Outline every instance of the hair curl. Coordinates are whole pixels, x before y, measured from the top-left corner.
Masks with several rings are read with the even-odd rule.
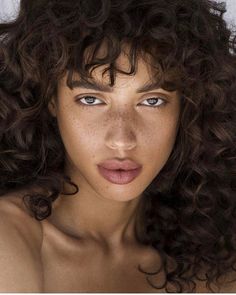
[[[140,221],[142,232],[137,238],[143,243],[151,245],[161,253],[166,277],[164,287],[167,292],[182,292],[188,290],[194,293],[196,285],[195,279],[206,280],[208,288],[214,292],[210,285],[218,282],[219,278],[235,269],[236,255],[236,147],[236,77],[235,40],[232,28],[228,28],[223,18],[226,4],[208,0],[77,0],[21,0],[19,16],[15,20],[0,24],[0,195],[24,188],[29,188],[33,185],[42,189],[42,193],[30,192],[23,197],[37,220],[42,220],[50,215],[53,201],[61,194],[74,195],[79,189],[64,172],[65,151],[58,128],[56,119],[51,116],[47,107],[52,96],[56,96],[58,80],[68,71],[68,84],[69,88],[73,72],[79,72],[84,79],[88,79],[95,68],[104,65],[108,65],[104,72],[109,71],[111,84],[114,85],[116,73],[121,72],[128,75],[135,74],[137,57],[142,53],[149,54],[155,76],[161,87],[168,90],[178,89],[181,94],[181,103],[180,126],[172,153],[161,171],[144,192],[141,200]],[[130,44],[129,58],[131,66],[130,72],[122,72],[116,65],[116,59],[120,54],[124,43]],[[98,49],[105,44],[109,49],[103,58],[98,57]],[[75,192],[69,193],[64,191],[64,183],[74,186]],[[169,270],[167,262],[169,258],[176,262],[176,269]],[[85,53],[88,48],[90,55],[85,59]],[[206,270],[204,279],[198,276]],[[152,285],[151,281],[147,275],[148,282]],[[171,284],[175,290],[169,288]],[[140,271],[147,273],[139,267]]]

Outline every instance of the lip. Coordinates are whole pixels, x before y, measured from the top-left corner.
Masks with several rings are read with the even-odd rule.
[[[98,169],[101,175],[107,180],[112,183],[117,184],[127,184],[131,182],[141,173],[142,167],[142,166],[135,162],[127,159],[126,160],[122,160],[110,159],[98,164]]]
[[[109,170],[116,170],[120,169],[125,170],[133,170],[141,167],[142,166],[137,163],[128,159],[124,160],[109,159],[110,160],[105,160],[105,161],[99,164],[98,165]]]
[[[110,170],[98,165],[98,169],[100,173],[105,179],[114,184],[118,184],[121,185],[127,184],[131,182],[141,173],[142,167],[140,167],[136,169],[119,171],[117,170]]]

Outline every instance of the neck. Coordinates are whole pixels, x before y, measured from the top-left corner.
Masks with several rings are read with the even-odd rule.
[[[123,244],[128,241],[134,241],[136,238],[136,227],[137,215],[140,202],[140,197],[125,202],[99,198],[98,196],[85,192],[81,189],[77,194],[70,196],[60,195],[53,205],[54,205],[51,218],[55,224],[59,224],[63,229],[63,231],[76,238],[85,240],[89,240],[91,239],[108,245],[117,246]]]

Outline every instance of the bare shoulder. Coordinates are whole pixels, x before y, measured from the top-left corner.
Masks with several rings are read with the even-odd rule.
[[[38,292],[42,291],[42,286],[43,282],[42,275],[41,255],[40,255],[42,240],[42,228],[40,222],[35,219],[29,214],[24,206],[23,201],[20,195],[13,194],[13,195],[0,196],[0,276],[0,292]]]
[[[21,234],[25,236],[26,240],[30,241],[30,244],[34,246],[34,249],[40,250],[42,241],[42,226],[40,222],[30,215],[28,210],[25,205],[22,198],[23,194],[21,193],[10,194],[0,197],[0,211],[1,213],[0,218],[0,222],[3,222],[2,216],[4,215],[7,220],[18,229]]]
[[[221,282],[221,286],[219,292],[224,293],[235,293],[236,291],[236,271],[233,271],[229,274],[225,275],[224,279],[222,281],[224,282]]]

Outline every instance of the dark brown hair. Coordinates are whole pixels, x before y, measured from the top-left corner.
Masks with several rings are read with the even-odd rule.
[[[181,106],[180,125],[173,151],[165,165],[158,175],[146,189],[141,200],[139,222],[142,233],[138,238],[141,243],[151,245],[160,252],[166,276],[165,287],[167,292],[195,291],[195,279],[203,272],[209,289],[213,292],[211,285],[224,275],[233,271],[236,260],[236,147],[236,66],[234,34],[233,29],[228,27],[223,19],[226,4],[208,0],[77,0],[21,0],[19,15],[15,20],[0,24],[0,195],[4,196],[6,193],[34,186],[42,189],[42,193],[30,192],[24,196],[27,205],[36,219],[42,220],[51,214],[53,201],[61,194],[73,195],[80,189],[64,172],[65,151],[58,128],[56,119],[50,115],[47,107],[52,95],[56,96],[58,80],[68,71],[68,87],[70,84],[72,75],[75,70],[85,79],[89,78],[93,69],[105,64],[110,74],[111,85],[114,85],[116,73],[121,71],[117,67],[115,61],[120,54],[124,43],[128,43],[131,49],[129,54],[131,69],[126,75],[135,74],[137,57],[146,52],[151,58],[151,65],[162,88],[169,90],[179,89],[181,95]],[[102,44],[109,48],[105,57],[98,57],[97,53]],[[64,183],[71,185],[75,192],[64,192]],[[176,268],[171,270],[168,265],[168,258],[176,262]],[[89,48],[89,58],[85,59],[84,51]],[[151,285],[151,274],[147,274],[147,279]]]

